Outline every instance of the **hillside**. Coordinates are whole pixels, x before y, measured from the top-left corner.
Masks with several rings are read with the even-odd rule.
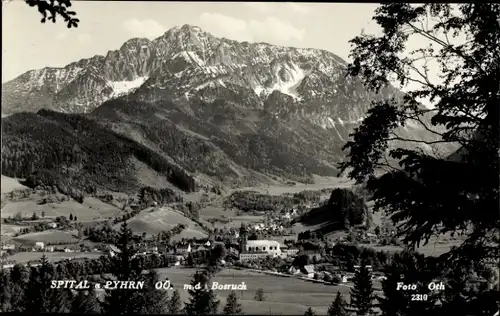
[[[141,234],[144,232],[150,235],[156,234],[173,229],[176,225],[181,224],[185,225],[187,227],[179,234],[172,239],[191,238],[204,238],[208,237],[207,233],[195,222],[181,214],[167,207],[163,207],[161,208],[152,208],[143,210],[137,215],[127,221],[128,226],[135,234]],[[119,230],[121,224],[115,224],[114,229]]]
[[[193,180],[185,171],[169,162],[165,158],[137,142],[116,134],[109,130],[102,127],[92,120],[80,115],[70,115],[44,110],[37,113],[19,113],[2,120],[2,173],[9,176],[27,178],[25,185],[32,187],[41,184],[58,187],[60,191],[65,193],[75,189],[86,192],[100,188],[112,191],[127,192],[136,192],[140,187],[132,159],[138,160],[148,167],[150,173],[167,179],[178,187],[187,191],[191,191],[195,189]]]
[[[333,190],[328,201],[323,205],[312,209],[294,221],[293,230],[297,232],[301,232],[307,230],[325,233],[330,233],[339,230],[347,229],[353,226],[364,225],[372,221],[372,216],[367,205],[362,197],[358,196],[349,189],[338,188]]]
[[[27,187],[21,184],[18,179],[11,178],[3,175],[1,175],[1,194],[7,193],[12,191],[17,190],[27,189]]]

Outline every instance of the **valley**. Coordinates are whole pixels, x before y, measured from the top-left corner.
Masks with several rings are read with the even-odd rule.
[[[426,161],[442,160],[457,149],[451,141],[443,142],[439,133],[431,130],[431,110],[385,80],[378,89],[368,86],[361,76],[351,76],[347,61],[324,49],[290,47],[218,37],[197,26],[186,24],[168,29],[152,38],[133,37],[111,50],[58,67],[32,69],[2,84],[1,218],[1,269],[7,271],[50,263],[57,267],[53,275],[69,278],[87,278],[96,284],[120,273],[140,279],[147,270],[156,270],[159,280],[170,279],[185,305],[191,295],[183,286],[190,283],[198,270],[207,272],[215,283],[246,283],[248,290],[236,292],[245,314],[326,314],[338,291],[350,302],[352,289],[359,275],[380,295],[383,281],[407,276],[389,271],[410,264],[433,275],[441,266],[425,256],[438,256],[463,243],[464,237],[447,235],[412,250],[404,244],[390,216],[373,210],[377,191],[361,180],[357,184],[341,166],[349,152],[366,175],[391,175],[415,195],[452,182],[433,178],[430,169],[423,175],[409,173],[416,184],[397,179],[403,173],[387,172],[406,156],[394,148],[410,149],[421,152]],[[225,304],[230,292],[216,291],[216,298]],[[416,201],[403,201],[400,210],[422,211],[416,207],[403,207]],[[384,177],[386,186],[393,188],[393,178]],[[387,146],[380,145],[379,134],[387,138]],[[405,118],[411,106],[416,118]],[[428,186],[419,178],[437,180]],[[126,306],[123,296],[115,308]]]

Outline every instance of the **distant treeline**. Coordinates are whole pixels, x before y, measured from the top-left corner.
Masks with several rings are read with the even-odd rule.
[[[311,191],[307,190],[291,195],[288,194],[284,195],[273,195],[263,194],[253,191],[237,191],[230,195],[224,202],[224,206],[227,208],[234,208],[248,212],[249,211],[262,211],[267,212],[267,211],[290,210],[293,206],[308,203],[319,203],[321,195],[321,191]]]

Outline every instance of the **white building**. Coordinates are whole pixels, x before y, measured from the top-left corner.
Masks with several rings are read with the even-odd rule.
[[[280,248],[280,244],[278,241],[270,240],[247,240],[245,247],[244,252],[267,252],[268,256],[275,257],[282,256],[281,250]]]
[[[315,273],[314,266],[315,265],[305,265],[301,270],[301,272],[307,276],[309,278],[313,278]]]
[[[44,242],[36,242],[35,244],[35,248],[38,249],[44,249]]]
[[[15,250],[15,244],[5,244],[3,245],[2,246],[2,250]]]

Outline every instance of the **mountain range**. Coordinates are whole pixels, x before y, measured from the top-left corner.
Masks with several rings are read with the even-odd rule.
[[[22,177],[30,176],[33,183],[53,184],[83,190],[101,189],[125,192],[132,192],[142,186],[171,186],[187,191],[215,185],[245,186],[266,182],[312,182],[314,175],[337,176],[336,164],[345,156],[341,149],[355,127],[359,125],[373,102],[391,98],[401,101],[404,94],[390,85],[375,93],[367,90],[359,79],[345,76],[347,63],[335,54],[324,50],[284,47],[261,43],[240,42],[216,37],[196,26],[185,25],[171,29],[156,39],[134,38],[127,41],[117,50],[72,63],[62,68],[47,68],[29,71],[2,85],[2,175]],[[422,127],[410,124],[400,128],[400,135],[421,139],[431,137]]]

